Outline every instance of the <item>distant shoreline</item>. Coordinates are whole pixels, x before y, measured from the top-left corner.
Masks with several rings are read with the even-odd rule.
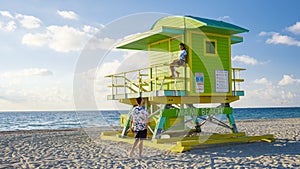
[[[103,109],[105,110],[0,110],[0,113],[9,112],[68,112],[72,111],[77,112],[85,112],[102,111],[121,111],[119,112],[128,111],[130,110],[107,110]],[[294,109],[300,108],[300,106],[290,106],[290,107],[288,106],[284,107],[286,106],[281,106],[277,107],[275,106],[273,107],[231,107],[234,109],[270,109],[275,108],[280,109],[293,108],[291,109],[296,108]]]
[[[122,127],[118,126],[102,126],[100,127],[91,127],[83,128],[85,127],[77,128],[73,128],[55,129],[40,129],[22,130],[16,130],[0,131],[0,135],[3,134],[24,134],[43,133],[59,132],[76,131],[80,131],[91,130],[110,131],[109,129],[118,130],[122,130]],[[298,120],[300,124],[300,118],[283,118],[279,119],[279,118],[277,119],[254,119],[236,120],[236,123],[247,123],[267,122],[282,121],[282,120],[286,121],[298,119]],[[112,128],[107,128],[110,127]]]

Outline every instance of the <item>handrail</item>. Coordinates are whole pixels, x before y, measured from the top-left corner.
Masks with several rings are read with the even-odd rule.
[[[163,63],[159,64],[156,64],[150,67],[142,68],[129,71],[123,72],[117,72],[119,73],[103,76],[106,77],[110,77],[114,76],[115,78],[116,75],[131,73],[143,70],[145,70],[153,68],[160,66],[162,66],[171,65],[168,63]]]
[[[161,90],[163,86],[167,85],[168,90],[170,86],[176,90],[177,82],[177,80],[180,84],[187,79],[185,77],[181,77],[173,78],[166,75],[166,67],[171,65],[168,63],[162,63],[158,64],[152,65],[150,66],[145,68],[141,68],[124,72],[120,72],[115,74],[104,76],[112,78],[111,85],[107,86],[112,88],[112,95],[117,94],[120,92],[125,94],[128,93],[135,93],[146,92]],[[129,79],[129,74],[131,73],[136,73],[138,74],[136,79]],[[124,90],[120,90],[123,86]],[[173,80],[172,82],[168,80]],[[158,73],[160,74],[158,77]],[[186,75],[186,73],[183,74]],[[151,74],[149,73],[152,72]]]
[[[237,70],[238,71],[243,71],[247,69],[244,68],[232,68],[233,71]]]

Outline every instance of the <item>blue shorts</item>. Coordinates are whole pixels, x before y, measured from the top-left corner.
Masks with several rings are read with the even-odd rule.
[[[179,60],[174,60],[171,64],[171,66],[183,66],[185,62],[183,61],[185,60],[177,59]]]

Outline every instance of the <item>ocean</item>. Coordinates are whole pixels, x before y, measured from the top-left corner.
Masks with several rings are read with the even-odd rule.
[[[28,112],[30,111],[22,112],[0,112],[0,131],[32,130],[49,129],[65,129],[87,127],[119,126],[120,122],[120,114],[127,114],[128,111],[115,111],[110,111],[36,111]],[[236,120],[244,120],[267,119],[292,118],[300,118],[300,107],[296,108],[234,108],[234,116]]]

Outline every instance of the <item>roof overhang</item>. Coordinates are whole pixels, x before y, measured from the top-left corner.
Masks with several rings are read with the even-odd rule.
[[[162,18],[155,22],[152,27],[151,29],[156,29],[162,27],[172,27],[176,28],[189,29],[198,28],[203,26],[207,26],[207,24],[196,19],[186,16],[169,16]]]
[[[165,39],[174,37],[175,36],[184,34],[184,29],[173,28],[167,27],[161,27],[161,28],[138,34],[131,37],[125,39],[120,42],[117,46],[117,48],[122,49],[144,50],[148,50],[148,45],[155,42]]]
[[[243,42],[243,37],[239,36],[232,36],[230,37],[231,43],[232,44],[234,44]]]

